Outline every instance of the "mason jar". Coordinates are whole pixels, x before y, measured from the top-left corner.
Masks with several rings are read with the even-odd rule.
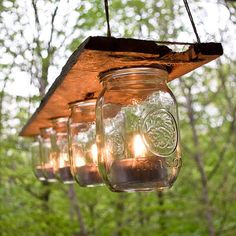
[[[56,169],[57,165],[55,153],[52,152],[51,137],[53,131],[52,127],[48,127],[50,128],[41,128],[40,131],[41,137],[40,142],[41,156],[43,171],[45,177],[47,182],[56,182],[57,180],[55,173],[56,173]]]
[[[71,110],[71,114],[69,122],[69,137],[70,149],[71,167],[72,173],[74,177],[80,186],[85,187],[91,187],[101,185],[103,184],[103,182],[98,169],[97,151],[96,138],[95,110],[96,100],[91,98],[90,100],[74,102],[69,104]]]
[[[115,191],[149,191],[160,190],[171,187],[175,181],[179,172],[181,165],[180,140],[179,132],[178,115],[176,99],[167,85],[168,77],[168,73],[165,68],[160,66],[159,68],[143,67],[118,69],[99,74],[99,79],[103,86],[103,89],[97,101],[96,114],[98,157],[99,168],[105,182],[109,187]]]
[[[34,174],[38,180],[42,181],[42,182],[46,181],[44,174],[44,172],[41,159],[40,150],[40,136],[38,135],[34,137],[34,140],[31,146],[31,159],[32,167]]]
[[[54,157],[55,155],[55,162],[56,164],[54,168],[55,172],[56,175],[59,180],[66,184],[69,184],[74,183],[74,179],[71,173],[70,166],[69,154],[68,145],[68,117],[60,117],[52,119],[53,129],[53,131],[51,135],[51,139],[52,151]]]

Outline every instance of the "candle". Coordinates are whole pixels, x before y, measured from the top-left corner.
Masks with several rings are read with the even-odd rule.
[[[109,179],[112,185],[115,189],[120,190],[138,190],[142,191],[164,187],[168,187],[168,176],[167,167],[164,158],[156,156],[151,157],[139,158],[134,158],[119,160],[114,160],[110,168]]]
[[[93,187],[91,186],[102,184],[103,182],[98,170],[98,166],[95,164],[87,164],[83,166],[76,167],[76,177],[78,181],[81,186],[88,186]]]
[[[55,175],[52,167],[45,167],[44,170],[45,176],[47,181],[50,182],[56,182],[57,180],[56,181],[56,176]]]
[[[80,186],[87,187],[91,187],[99,185],[103,185],[103,181],[100,175],[97,164],[97,146],[96,144],[92,144],[88,150],[86,154],[86,152],[82,152],[78,149],[79,150],[74,151],[74,158],[72,164],[73,167],[74,165],[73,172],[75,178],[78,182]]]
[[[68,184],[73,183],[74,181],[73,177],[71,173],[70,168],[69,166],[67,166],[59,168],[59,173],[60,179],[63,183]]]
[[[132,150],[133,158],[127,158],[119,160],[115,160],[111,163],[110,170],[108,177],[111,184],[116,190],[131,191],[137,190],[144,191],[148,191],[168,186],[168,175],[167,166],[164,158],[148,154],[148,151],[140,134],[136,134],[133,138],[131,149]]]
[[[44,176],[43,171],[41,166],[37,166],[35,172],[35,176],[41,181],[45,181],[46,180]]]

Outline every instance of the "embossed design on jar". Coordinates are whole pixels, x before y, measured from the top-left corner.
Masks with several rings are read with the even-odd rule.
[[[178,138],[177,126],[176,121],[172,114],[166,110],[164,109],[160,109],[156,110],[155,108],[155,110],[151,110],[145,117],[142,124],[141,128],[141,132],[143,136],[144,142],[147,147],[153,154],[165,157],[171,155],[175,150],[177,146]]]
[[[168,167],[179,168],[181,167],[182,163],[180,158],[173,158],[175,159],[171,158],[173,159],[165,158],[167,159],[166,162],[166,163]]]
[[[119,132],[113,132],[112,134],[107,137],[107,141],[108,147],[106,147],[110,150],[108,150],[110,153],[118,158],[120,157],[118,156],[123,156],[124,152],[124,140],[122,136]]]

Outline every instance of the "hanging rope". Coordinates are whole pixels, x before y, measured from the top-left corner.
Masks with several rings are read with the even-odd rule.
[[[201,43],[200,40],[196,27],[191,13],[187,0],[183,0],[183,1],[185,5],[185,7],[189,17],[191,23],[196,37],[197,38],[197,42],[200,43]]]
[[[106,15],[107,29],[107,37],[111,37],[110,23],[109,20],[109,11],[108,0],[104,0],[105,10]]]

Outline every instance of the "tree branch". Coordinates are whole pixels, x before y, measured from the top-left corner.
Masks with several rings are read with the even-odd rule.
[[[217,162],[214,167],[209,174],[208,177],[209,180],[212,179],[212,178],[219,168],[221,163],[222,163],[226,153],[227,149],[231,142],[231,140],[236,129],[236,108],[235,106],[234,113],[235,114],[234,116],[230,126],[229,129],[228,133],[227,138],[224,143],[223,147],[219,153],[219,158]]]
[[[60,1],[57,6],[56,6],[52,15],[51,22],[51,28],[50,37],[48,42],[48,46],[47,49],[48,55],[50,54],[51,46],[52,39],[54,31],[54,22],[58,9],[58,8]]]
[[[76,213],[80,227],[80,236],[86,236],[88,235],[81,212],[81,211],[78,201],[76,199],[76,194],[74,189],[74,185],[70,183],[69,188],[68,194],[71,201],[72,206]]]
[[[200,150],[199,140],[194,116],[193,103],[191,91],[191,87],[186,85],[184,80],[183,82],[183,79],[180,84],[181,86],[182,92],[186,95],[187,105],[187,112],[189,119],[192,132],[193,140],[196,150],[193,156],[194,159],[196,163],[198,170],[200,174],[202,187],[202,193],[203,201],[205,205],[205,211],[207,222],[208,231],[210,236],[214,236],[215,234],[215,230],[213,222],[213,215],[211,210],[210,205],[208,190],[207,177],[204,169],[204,165],[202,160],[203,156]],[[184,91],[184,87],[187,88],[188,92],[187,93]]]
[[[33,0],[31,1],[33,8],[35,17],[35,21],[36,27],[37,35],[38,36],[34,37],[34,41],[37,45],[37,51],[36,51],[39,56],[42,57],[41,52],[41,45],[39,39],[39,33],[41,32],[41,28],[39,18],[37,6],[37,2],[36,4],[35,0]]]

